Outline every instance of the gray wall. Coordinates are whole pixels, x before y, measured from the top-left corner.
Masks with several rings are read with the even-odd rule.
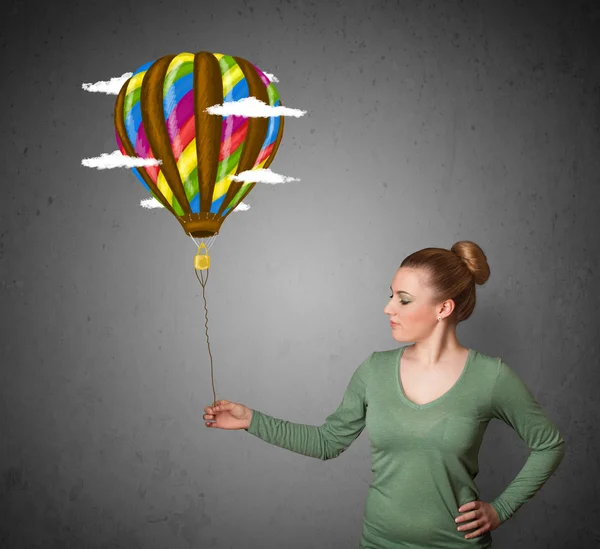
[[[277,76],[283,104],[310,111],[302,119],[286,118],[284,139],[271,169],[302,181],[275,186],[258,184],[246,200],[252,209],[229,216],[211,250],[212,264],[207,285],[210,342],[217,395],[290,421],[318,426],[337,407],[353,371],[372,351],[396,348],[384,311],[393,275],[404,256],[426,246],[450,247],[456,240],[475,240],[487,253],[492,275],[479,291],[476,312],[457,331],[462,344],[504,359],[523,378],[564,434],[568,452],[559,469],[531,502],[493,533],[495,548],[592,547],[600,535],[590,520],[600,512],[595,494],[599,472],[597,427],[599,366],[598,313],[600,122],[599,8],[592,2],[362,2],[146,2],[136,1],[45,5],[13,1],[3,10],[0,274],[1,345],[0,396],[0,546],[10,548],[357,548],[365,499],[371,477],[368,439],[365,433],[340,457],[326,463],[272,446],[243,431],[208,430],[202,421],[203,407],[213,400],[202,291],[193,272],[194,246],[166,210],[144,210],[138,203],[149,195],[128,170],[99,171],[81,166],[81,159],[116,150],[112,117],[115,96],[84,92],[80,83],[111,79],[165,54],[204,50],[242,56]],[[495,420],[486,433],[477,481],[484,500],[492,500],[516,475],[527,456],[527,447],[507,425]]]

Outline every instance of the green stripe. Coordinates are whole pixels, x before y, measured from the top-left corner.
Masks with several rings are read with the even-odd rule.
[[[187,61],[175,66],[172,70],[167,73],[164,83],[163,90],[165,90],[179,79],[184,76],[193,72],[193,61]]]
[[[244,196],[249,192],[250,188],[250,184],[249,184],[245,187],[241,187],[233,198],[226,207],[229,208],[239,200],[243,199]]]
[[[185,213],[181,207],[174,194],[173,196],[173,208],[176,213],[178,217],[181,216],[185,215]]]
[[[279,98],[279,94],[276,88],[273,83],[269,83],[271,84],[267,87],[267,91],[269,99],[270,104],[272,107]]]
[[[127,117],[131,109],[140,99],[142,86],[138,86],[134,91],[127,94],[125,98],[124,105],[124,118]]]
[[[225,55],[219,60],[219,64],[221,69],[221,74],[223,75],[232,67],[236,65],[236,61],[234,60],[232,56]]]
[[[199,191],[198,176],[197,164],[185,180],[183,184],[187,199],[190,204],[192,200]]]
[[[228,174],[233,172],[236,168],[239,163],[239,161],[243,147],[243,141],[238,147],[235,152],[225,159],[219,163],[217,167],[217,171],[216,182],[218,182],[222,179]]]

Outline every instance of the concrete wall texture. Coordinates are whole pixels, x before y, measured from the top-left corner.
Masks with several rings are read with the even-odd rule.
[[[301,180],[279,185],[258,184],[244,202],[252,208],[229,216],[210,251],[212,263],[206,289],[209,334],[217,396],[292,422],[319,426],[337,407],[353,371],[371,352],[398,347],[383,311],[395,271],[406,254],[430,246],[449,248],[458,240],[475,240],[487,254],[492,276],[478,291],[476,312],[457,329],[461,344],[503,359],[521,376],[565,436],[568,451],[559,469],[534,498],[492,534],[497,548],[592,548],[600,543],[597,518],[599,363],[600,69],[600,8],[597,2],[489,1],[322,2],[310,1],[122,1],[49,3],[7,2],[1,18],[2,120],[0,223],[0,547],[14,549],[357,548],[364,503],[371,476],[369,439],[363,433],[339,459],[323,462],[270,445],[243,431],[207,430],[201,416],[213,399],[202,290],[193,272],[194,245],[166,210],[144,210],[138,203],[149,195],[128,169],[97,170],[81,166],[81,159],[115,151],[112,95],[86,93],[80,84],[117,77],[165,54],[206,50],[244,57],[276,76],[283,104],[309,111],[303,118],[287,118],[283,140],[271,170]],[[478,481],[484,500],[490,501],[516,476],[529,451],[507,424],[491,422],[481,451]]]

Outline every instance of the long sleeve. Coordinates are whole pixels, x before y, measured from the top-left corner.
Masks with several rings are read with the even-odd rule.
[[[317,426],[294,423],[265,414],[257,410],[253,410],[252,420],[246,432],[258,437],[267,442],[293,452],[323,460],[333,459],[345,451],[364,429],[366,424],[366,376],[372,353],[354,372],[337,409],[327,417],[324,424]]]
[[[559,465],[563,458],[565,450],[565,443],[559,431],[524,383],[512,369],[499,359],[498,371],[491,397],[491,411],[494,418],[500,419],[514,429],[522,440],[527,444],[531,451],[523,467],[502,493],[491,502],[503,522],[508,519],[525,503],[537,493]]]

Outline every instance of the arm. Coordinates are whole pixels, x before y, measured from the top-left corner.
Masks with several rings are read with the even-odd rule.
[[[565,445],[561,434],[524,383],[512,369],[499,358],[498,371],[491,397],[491,406],[492,416],[503,421],[515,430],[521,439],[527,444],[531,451],[522,469],[502,493],[491,502],[502,522],[510,518],[520,507],[534,496],[557,468],[562,460],[565,452]]]
[[[365,397],[366,375],[372,353],[355,371],[346,389],[341,402],[336,410],[326,418],[325,423],[320,426],[316,426],[294,423],[265,414],[256,410],[252,410],[252,417],[247,431],[267,442],[293,452],[323,460],[333,459],[346,450],[365,428],[366,416],[366,402]]]

